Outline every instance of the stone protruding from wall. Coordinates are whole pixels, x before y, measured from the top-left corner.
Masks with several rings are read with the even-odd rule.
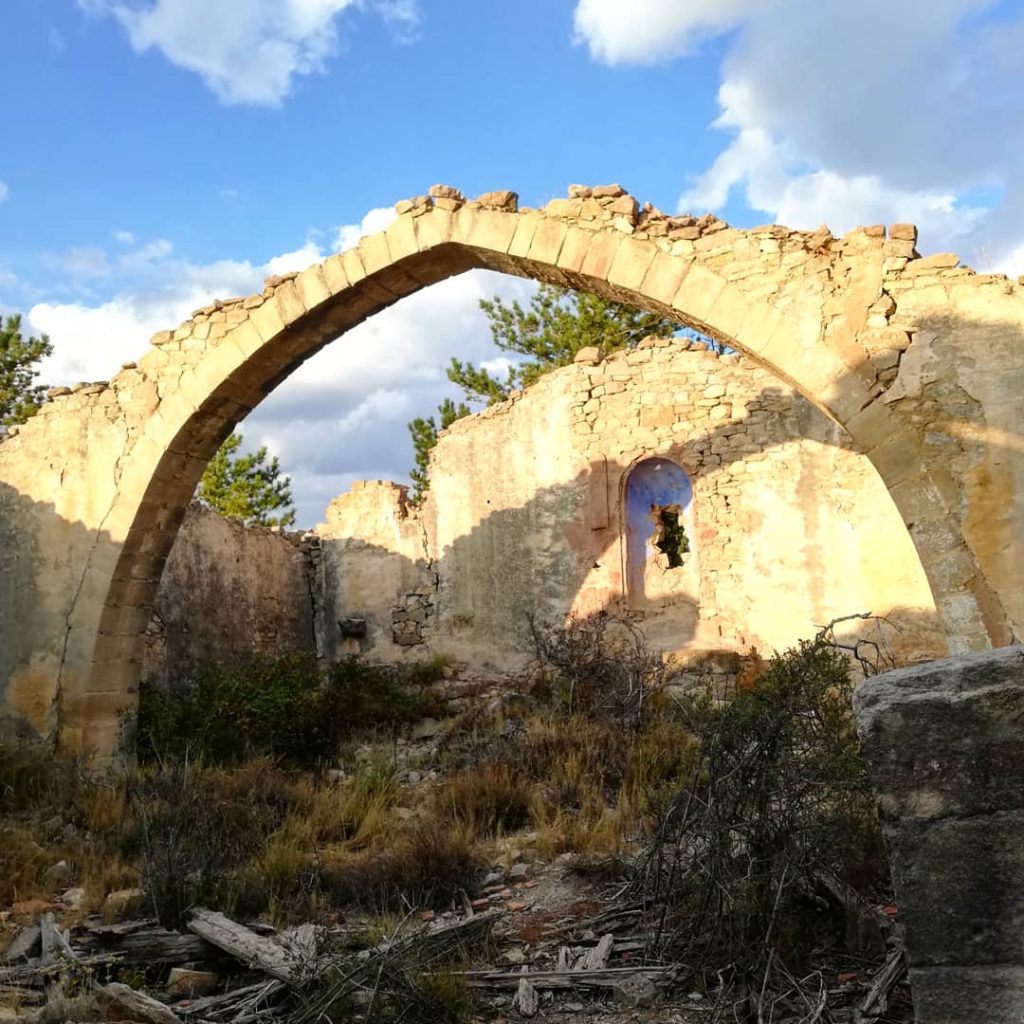
[[[142,678],[173,687],[198,662],[230,663],[260,655],[271,657],[314,652],[314,597],[311,551],[319,545],[315,537],[261,526],[248,526],[194,503],[189,508],[163,572],[147,632],[142,665]]]
[[[1024,647],[1016,646],[939,661],[888,673],[861,684],[854,697],[858,728],[878,799],[888,843],[900,915],[905,928],[910,975],[917,1020],[933,1024],[1020,1024],[1024,1015]]]

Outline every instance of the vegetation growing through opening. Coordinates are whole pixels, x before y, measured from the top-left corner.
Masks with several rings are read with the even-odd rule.
[[[655,545],[667,557],[669,568],[680,568],[683,564],[683,556],[690,551],[689,539],[681,520],[681,513],[678,507],[669,507],[658,510],[658,521],[659,533]]]

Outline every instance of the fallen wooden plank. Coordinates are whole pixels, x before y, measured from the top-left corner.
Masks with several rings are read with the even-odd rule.
[[[518,984],[515,1005],[522,1017],[529,1018],[535,1016],[539,1008],[539,998],[536,989],[526,976],[520,976]]]
[[[121,983],[113,982],[104,985],[97,986],[96,990],[101,1002],[114,1005],[120,1014],[124,1014],[127,1019],[145,1024],[182,1024],[178,1015],[169,1007],[152,997]]]
[[[601,970],[605,968],[612,951],[614,940],[613,934],[607,932],[594,947],[588,951],[582,961],[581,969],[590,971]]]
[[[256,934],[249,929],[232,921],[221,913],[199,908],[193,912],[188,925],[189,929],[212,945],[225,951],[245,965],[263,972],[276,979],[289,984],[295,984],[303,980],[300,965],[280,946],[270,939]]]
[[[610,988],[618,988],[625,979],[636,977],[645,978],[655,983],[669,981],[677,974],[677,967],[629,967],[625,968],[607,968],[600,970],[541,971],[528,974],[530,983],[537,989]],[[458,975],[472,988],[517,988],[522,974],[507,972],[463,972]]]
[[[96,955],[79,957],[73,961],[59,959],[47,964],[39,960],[33,961],[17,966],[0,969],[0,984],[25,984],[42,986],[55,976],[68,971],[94,966],[114,964],[120,962],[120,956],[115,952]]]
[[[125,963],[140,963],[174,965],[221,956],[220,951],[197,935],[168,931],[155,926],[141,930],[123,931],[91,928],[81,944],[86,950],[107,949],[119,951]]]
[[[40,918],[40,930],[41,960],[44,964],[52,962],[59,958],[69,961],[77,959],[77,955],[70,945],[66,934],[57,926],[53,912],[47,912]]]
[[[186,1017],[198,1016],[203,1017],[218,1017],[220,1011],[244,1002],[256,1001],[272,997],[285,989],[284,982],[263,980],[257,983],[241,987],[225,993],[187,1001],[175,1007],[176,1012]]]
[[[903,944],[899,943],[894,947],[886,961],[876,975],[869,989],[861,1003],[856,1009],[854,1018],[857,1024],[869,1024],[879,1019],[887,1011],[890,992],[902,977],[906,969]]]

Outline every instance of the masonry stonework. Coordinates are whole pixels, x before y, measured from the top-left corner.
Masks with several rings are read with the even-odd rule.
[[[144,643],[161,572],[205,464],[236,423],[302,361],[370,315],[427,285],[478,266],[590,291],[674,319],[728,344],[788,383],[840,426],[876,468],[917,550],[951,652],[1008,644],[1024,624],[1024,409],[1024,288],[1000,275],[976,274],[948,254],[920,258],[910,225],[871,226],[835,239],[828,231],[794,232],[776,225],[737,231],[712,215],[669,217],[615,187],[576,187],[541,210],[519,209],[514,192],[491,192],[469,202],[449,186],[398,204],[398,218],[385,230],[299,274],[269,278],[262,293],[209,304],[178,328],[157,334],[149,351],[110,381],[57,390],[39,415],[0,443],[0,634],[0,676],[6,720],[17,728],[59,737],[59,749],[103,756],[115,749],[121,717],[133,709]],[[536,511],[541,520],[564,513],[557,502]],[[880,554],[876,571],[884,577],[889,567]]]
[[[681,338],[649,340],[600,362],[595,357],[552,372],[525,391],[443,431],[430,460],[430,489],[421,507],[411,507],[397,484],[361,483],[334,501],[319,528],[325,571],[323,600],[331,622],[357,617],[368,624],[358,648],[386,660],[427,651],[452,655],[483,669],[512,669],[531,653],[530,619],[550,625],[607,611],[640,620],[653,646],[686,656],[785,648],[837,616],[867,610],[890,619],[896,656],[903,663],[943,656],[947,645],[917,553],[877,472],[844,431],[788,385],[742,356],[717,354]],[[657,553],[648,570],[649,601],[628,587],[624,493],[632,469],[652,456],[672,460],[693,482],[688,514],[689,550],[674,569]],[[350,649],[335,633],[324,641],[325,654]]]
[[[229,664],[259,655],[269,657],[315,653],[313,573],[315,538],[260,526],[246,526],[193,502],[189,509],[164,567],[142,653],[142,677],[166,688],[180,683],[198,662]]]

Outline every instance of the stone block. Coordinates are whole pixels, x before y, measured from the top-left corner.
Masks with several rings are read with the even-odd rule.
[[[414,217],[399,217],[385,228],[388,250],[392,262],[414,255],[419,252],[419,247]]]
[[[529,211],[531,212],[518,214],[516,218],[516,230],[507,251],[509,256],[520,258],[524,257],[528,254],[537,226],[543,219],[541,214],[537,211]]]
[[[941,660],[888,673],[860,685],[855,696],[859,731],[872,765],[873,778],[887,817],[931,819],[953,815],[988,814],[1000,811],[1024,811],[1024,647],[1011,647],[968,657]]]
[[[684,258],[658,251],[655,256],[643,280],[641,288],[643,295],[667,306],[671,306],[682,282],[692,264]]]
[[[1024,647],[1017,646],[941,660],[888,673],[862,684],[853,697],[857,726],[882,813],[906,938],[917,1019],[955,1024],[975,1024],[981,999],[986,1021],[1018,1021],[1024,985],[1024,848],[1024,732]],[[1006,1015],[1012,1006],[1018,1016]]]
[[[393,261],[389,249],[386,231],[381,231],[372,235],[361,237],[359,244],[359,252],[367,277],[391,265]]]
[[[590,244],[594,236],[593,232],[573,226],[569,226],[557,260],[557,266],[562,269],[574,273],[580,272],[588,252]]]
[[[413,221],[418,250],[423,251],[444,244],[450,240],[452,215],[450,211],[442,210],[435,206],[424,214]]]
[[[536,225],[527,255],[531,261],[547,264],[553,266],[557,264],[557,260],[568,229],[567,225],[562,221],[549,217],[539,219]]]
[[[603,231],[591,234],[589,245],[580,270],[583,275],[602,281],[607,280],[608,274],[622,240],[621,234]]]
[[[500,253],[506,253],[514,237],[517,226],[517,217],[498,209],[481,209],[476,211],[467,241],[471,246]]]
[[[911,968],[909,978],[914,998],[916,1019],[925,1024],[1021,1024],[1024,1004],[1024,968],[1014,965],[955,967],[945,966]]]
[[[620,288],[635,292],[640,292],[643,281],[658,251],[657,247],[649,241],[625,237],[620,243],[609,271],[608,282]]]

